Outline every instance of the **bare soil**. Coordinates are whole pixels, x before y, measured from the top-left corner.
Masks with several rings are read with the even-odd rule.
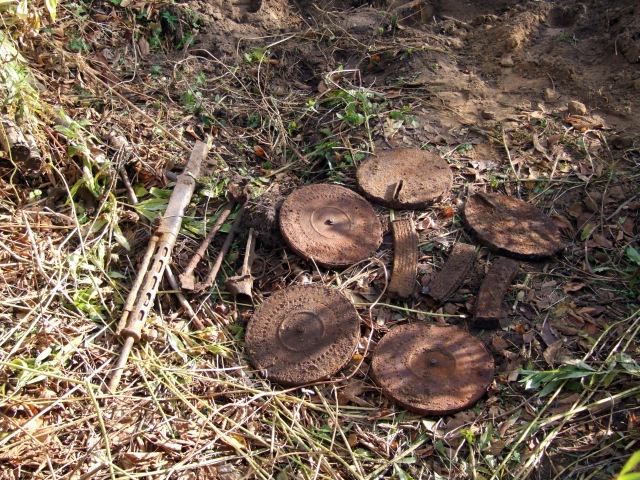
[[[202,295],[184,294],[208,328],[196,331],[169,286],[164,285],[156,303],[152,331],[136,348],[123,379],[122,395],[98,393],[121,342],[112,333],[154,228],[126,198],[125,186],[114,175],[111,187],[118,196],[118,224],[131,249],[112,241],[98,249],[100,227],[115,213],[103,211],[105,197],[92,194],[88,186],[69,190],[91,170],[71,150],[76,146],[42,119],[42,168],[18,172],[5,157],[0,164],[3,198],[30,208],[3,209],[2,279],[5,289],[1,332],[0,478],[124,478],[129,475],[157,478],[482,478],[612,478],[638,444],[638,334],[640,218],[640,2],[619,0],[487,1],[438,0],[424,1],[195,0],[186,5],[122,0],[61,5],[60,20],[36,35],[20,37],[29,64],[36,72],[43,101],[63,107],[75,120],[86,120],[97,152],[106,152],[148,199],[169,185],[184,164],[185,152],[155,121],[187,143],[213,136],[210,160],[186,216],[199,227],[184,228],[172,256],[176,275],[185,268],[229,190],[250,194],[249,212],[214,288]],[[278,212],[286,195],[302,185],[329,183],[356,189],[356,168],[368,155],[397,148],[420,148],[445,158],[454,175],[452,191],[424,209],[397,211],[375,206],[385,232],[382,245],[371,259],[343,269],[323,268],[294,254],[279,235]],[[244,330],[256,307],[274,292],[301,283],[321,283],[341,290],[357,308],[362,326],[356,354],[332,380],[301,389],[279,390],[251,368],[243,342]],[[495,361],[494,381],[476,406],[454,415],[423,417],[394,406],[370,380],[371,351],[393,327],[425,321],[460,326],[487,346]],[[502,328],[476,329],[472,321],[479,289],[494,255],[483,247],[459,289],[435,310],[428,305],[429,286],[457,242],[475,243],[461,222],[465,200],[476,191],[511,195],[538,207],[560,227],[567,248],[547,260],[523,263],[503,303]],[[412,218],[419,233],[418,285],[408,301],[393,301],[384,295],[393,258],[392,218]],[[252,226],[259,233],[253,303],[244,303],[223,289],[224,279],[238,274],[245,237]],[[84,266],[93,279],[55,284],[71,257],[76,266],[90,253],[101,258],[100,266]],[[68,353],[55,375],[28,376],[22,358],[39,368],[59,348]],[[112,128],[127,138],[132,152],[129,161],[104,145]],[[223,240],[217,237],[197,275],[205,278]]]

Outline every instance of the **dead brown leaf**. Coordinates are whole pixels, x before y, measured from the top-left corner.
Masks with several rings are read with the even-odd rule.
[[[585,283],[579,282],[571,282],[564,285],[563,290],[566,293],[579,291],[583,289],[586,285]]]
[[[502,353],[503,351],[508,349],[509,345],[503,338],[497,335],[493,335],[492,340],[491,339],[493,349],[498,353]]]
[[[561,336],[556,333],[552,328],[550,322],[545,321],[542,327],[540,334],[545,343],[550,346],[556,343],[561,340]]]
[[[543,352],[544,359],[550,367],[554,367],[561,357],[563,346],[563,342],[560,340],[554,343],[550,344],[548,348]]]
[[[143,469],[157,468],[164,463],[163,458],[163,452],[126,452],[122,454],[119,462],[121,467],[126,470],[129,470],[134,468],[138,469],[145,468]]]
[[[589,246],[595,246],[600,247],[605,249],[609,249],[613,247],[612,241],[608,239],[603,235],[599,233],[593,233],[591,237],[592,241],[589,242]]]

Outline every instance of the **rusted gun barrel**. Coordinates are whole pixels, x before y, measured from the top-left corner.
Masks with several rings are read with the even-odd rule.
[[[156,231],[152,237],[142,262],[140,270],[125,304],[119,324],[115,334],[125,340],[116,364],[112,372],[108,388],[110,392],[114,393],[118,386],[123,372],[134,343],[140,340],[143,326],[152,306],[164,273],[168,264],[180,230],[185,210],[190,201],[194,191],[196,183],[195,177],[199,177],[202,161],[207,156],[209,149],[208,143],[197,142],[192,152],[183,172],[179,177],[172,193],[166,210]]]

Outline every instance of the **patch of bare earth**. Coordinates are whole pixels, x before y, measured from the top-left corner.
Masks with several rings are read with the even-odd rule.
[[[272,0],[193,1],[188,4],[124,1],[60,4],[56,22],[43,15],[41,29],[6,24],[33,74],[42,109],[27,112],[44,161],[36,170],[0,157],[0,271],[4,298],[0,304],[0,478],[84,479],[89,478],[372,478],[612,478],[638,446],[640,169],[640,2],[578,0],[535,2],[435,0],[431,2],[320,2]],[[393,211],[375,206],[386,235],[373,256],[346,268],[328,269],[296,256],[279,234],[278,211],[286,195],[306,184],[333,183],[356,190],[356,168],[368,155],[397,148],[422,148],[445,159],[454,174],[453,189],[427,208]],[[355,354],[336,376],[301,388],[282,389],[251,367],[244,346],[244,330],[256,307],[274,292],[301,283],[320,283],[340,290],[356,307],[362,324]],[[246,215],[213,287],[202,293],[179,292],[163,281],[140,342],[135,345],[117,392],[103,389],[121,346],[115,328],[175,179],[197,139],[213,138],[208,160],[187,210],[170,265],[178,277],[227,203],[247,193]],[[422,416],[393,405],[373,382],[369,366],[377,343],[396,326],[421,322],[457,325],[483,342],[495,360],[495,378],[477,405],[453,415]],[[478,191],[512,196],[540,208],[561,231],[566,248],[546,260],[522,262],[502,304],[501,328],[475,329],[473,321],[480,284],[497,257],[481,245],[457,292],[447,292],[445,303],[430,309],[429,286],[457,243],[480,245],[462,225],[465,200]],[[393,261],[391,220],[411,218],[419,234],[417,283],[408,301],[390,300],[385,293]],[[240,273],[249,227],[258,232],[252,302],[224,290],[224,280]],[[207,277],[240,206],[234,202],[232,213],[195,272],[198,280]],[[81,125],[61,120],[52,107],[60,107]],[[7,100],[3,116],[13,116],[21,110]],[[111,131],[127,140],[114,146]],[[202,325],[193,322],[187,302]]]

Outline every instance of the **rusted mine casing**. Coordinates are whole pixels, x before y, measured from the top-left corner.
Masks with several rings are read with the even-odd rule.
[[[493,262],[481,285],[477,299],[476,309],[473,321],[475,326],[479,328],[495,329],[500,327],[500,321],[503,315],[502,303],[508,289],[516,275],[520,266],[520,262],[504,257],[497,257]]]
[[[379,386],[386,397],[403,408],[425,415],[448,415],[468,408],[478,401],[487,391],[493,379],[495,363],[492,356],[483,343],[459,327],[416,322],[396,326],[382,338],[375,349],[371,363],[371,377],[375,384]]]
[[[540,260],[554,255],[565,247],[558,224],[536,207],[516,198],[505,195],[493,194],[478,192],[468,198],[464,208],[464,222],[468,230],[483,244],[498,254],[522,260]]]
[[[302,187],[296,190],[285,199],[280,210],[280,227],[283,238],[294,252],[303,258],[310,260],[327,267],[342,267],[354,264],[371,256],[379,247],[382,241],[382,227],[374,209],[362,196],[344,187],[327,184],[316,184]]]
[[[427,296],[427,302],[431,308],[437,308],[444,303],[455,293],[462,283],[475,262],[476,253],[473,245],[461,243],[457,243],[452,250],[450,255],[442,269],[432,280],[424,292]]]
[[[389,295],[396,298],[407,298],[412,295],[416,278],[418,255],[418,235],[411,219],[395,220],[392,225],[394,242],[394,255],[393,268],[390,282],[388,288]]]

